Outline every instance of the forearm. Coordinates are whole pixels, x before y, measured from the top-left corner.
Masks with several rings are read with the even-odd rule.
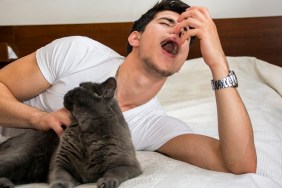
[[[18,128],[34,128],[33,123],[35,121],[36,117],[40,115],[40,113],[44,113],[37,109],[26,105],[18,101],[12,94],[8,89],[6,86],[1,83],[0,84],[0,91],[1,89],[0,98],[0,125],[3,126]]]
[[[254,172],[256,168],[256,153],[254,145],[253,133],[251,123],[248,114],[242,101],[236,89],[234,88],[226,88],[215,91],[217,106],[218,116],[219,142],[215,141],[207,142],[211,139],[203,139],[206,144],[205,149],[210,151],[204,153],[212,154],[214,160],[210,160],[206,165],[210,169],[229,171],[233,173],[240,173]],[[221,45],[216,26],[211,18],[207,9],[203,7],[191,7],[181,14],[178,20],[179,24],[175,27],[174,32],[178,33],[186,26],[192,27],[180,37],[183,42],[192,36],[196,36],[200,42],[200,47],[201,53],[206,64],[210,67],[212,74],[214,80],[220,80],[227,76],[229,72],[229,67],[223,50]],[[212,147],[206,147],[208,146],[214,146]]]
[[[242,173],[250,171],[256,171],[256,153],[254,145],[253,131],[250,119],[246,109],[238,93],[236,88],[226,88],[224,89],[216,90],[215,93],[217,106],[218,116],[218,124],[220,143],[220,150],[225,164],[227,168],[234,173]],[[221,79],[228,75],[228,70],[225,74],[225,70],[229,66],[225,63],[227,65],[220,68],[212,70],[214,79]]]

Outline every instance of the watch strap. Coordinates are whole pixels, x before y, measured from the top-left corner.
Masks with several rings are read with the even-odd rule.
[[[215,90],[217,90],[225,88],[234,87],[238,87],[238,83],[236,75],[234,71],[229,71],[229,72],[228,76],[220,80],[211,80],[212,89]]]

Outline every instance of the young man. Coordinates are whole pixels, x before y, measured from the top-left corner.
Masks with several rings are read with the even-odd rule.
[[[163,0],[152,8],[135,23],[132,31],[128,38],[129,46],[129,54],[125,59],[107,47],[86,37],[68,37],[56,40],[33,53],[14,62],[0,70],[0,125],[7,127],[32,128],[44,131],[52,129],[60,136],[63,132],[62,125],[69,126],[71,122],[71,115],[62,105],[63,96],[68,90],[78,86],[80,82],[89,81],[100,82],[111,76],[115,76],[118,84],[116,97],[132,132],[132,137],[134,145],[137,150],[148,150],[157,151],[172,157],[206,169],[233,173],[238,174],[256,172],[256,154],[251,123],[243,103],[236,89],[236,81],[232,71],[230,72],[227,61],[221,46],[216,27],[206,8],[200,7],[191,7],[178,0]],[[155,97],[169,76],[178,71],[186,60],[189,50],[189,44],[192,36],[196,36],[200,41],[201,52],[205,62],[212,72],[218,112],[218,118],[219,140],[214,139],[206,136],[194,134],[190,128],[181,121],[166,115],[162,110]],[[231,80],[230,84],[224,84],[224,78]]]

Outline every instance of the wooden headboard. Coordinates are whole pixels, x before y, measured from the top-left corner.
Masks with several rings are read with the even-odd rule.
[[[123,55],[126,55],[127,40],[132,24],[131,22],[125,22],[123,23],[106,23],[84,24],[49,25],[23,26],[0,26],[0,42],[8,42],[15,50],[19,57],[26,55],[57,38],[74,35],[81,35],[90,37],[107,45]],[[275,17],[240,18],[228,19],[215,19],[215,23],[216,23],[223,47],[226,55],[231,56],[253,56],[271,63],[282,67],[282,16],[277,16]],[[199,49],[199,41],[196,41],[189,54],[189,59],[199,57],[201,56]]]

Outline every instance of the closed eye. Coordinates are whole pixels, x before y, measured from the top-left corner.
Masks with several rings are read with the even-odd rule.
[[[168,23],[162,22],[159,24],[164,25],[169,27],[172,26]]]
[[[167,27],[172,27],[176,25],[176,21],[170,18],[164,17],[162,17],[158,19],[159,23],[162,25],[169,26]]]

